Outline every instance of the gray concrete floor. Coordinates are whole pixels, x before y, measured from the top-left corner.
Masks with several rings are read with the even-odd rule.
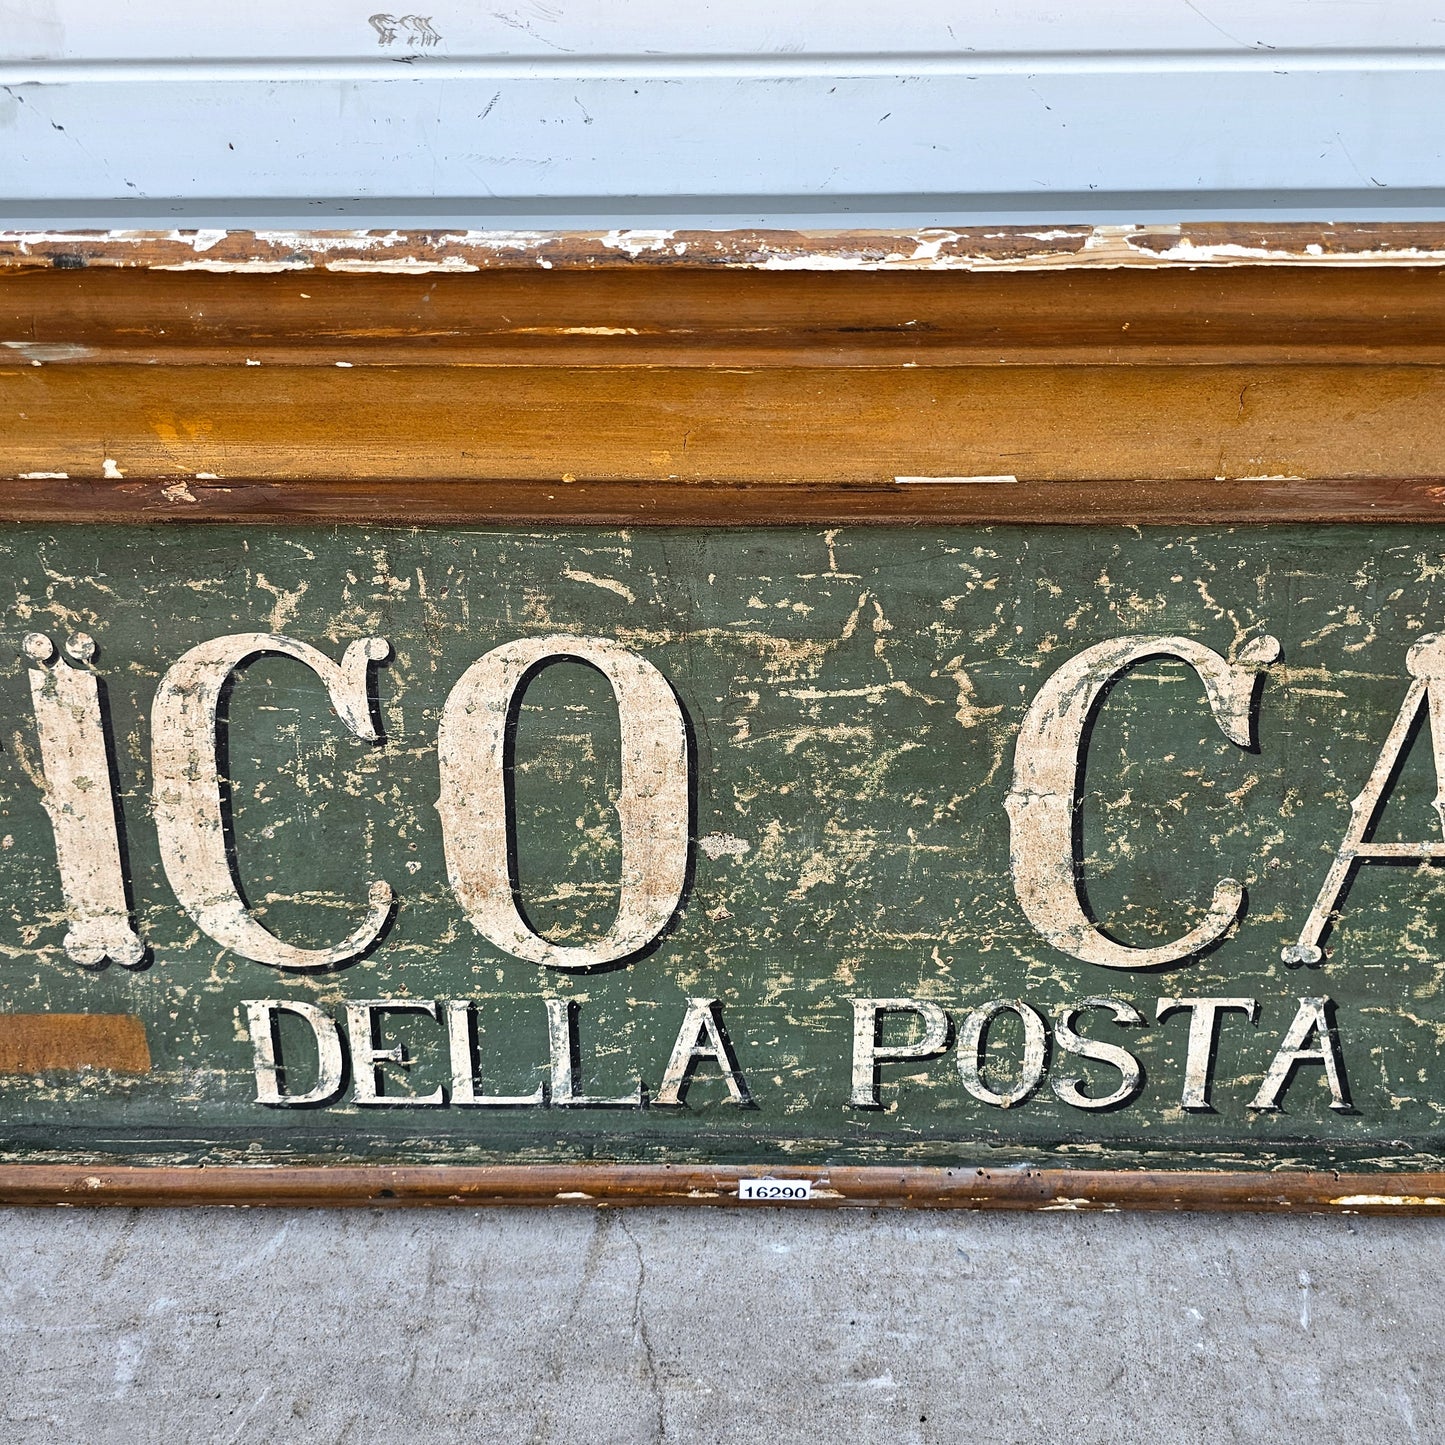
[[[1445,1440],[1442,1279],[1445,1227],[1433,1221],[1211,1217],[805,1213],[755,1210],[409,1212],[0,1211],[0,1328],[5,1436],[27,1442],[358,1441],[787,1441],[1194,1442],[1198,1441],[1435,1442]]]

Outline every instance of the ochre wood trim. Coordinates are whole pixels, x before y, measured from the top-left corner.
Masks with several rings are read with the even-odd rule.
[[[192,480],[367,481],[380,488],[438,481],[646,484],[662,490],[698,484],[890,485],[897,476],[943,478],[1011,474],[1027,482],[1149,478],[1167,481],[1445,477],[1440,418],[1445,415],[1445,366],[985,367],[914,369],[545,368],[7,367],[0,363],[0,478],[162,480],[186,490]]]
[[[556,1205],[706,1204],[760,1207],[739,1202],[737,1180],[746,1178],[810,1179],[815,1199],[776,1207],[913,1207],[1069,1211],[1141,1210],[1445,1215],[1445,1173],[1382,1174],[1113,1171],[857,1166],[811,1167],[781,1162],[754,1166],[520,1164],[494,1167],[435,1166],[395,1168],[342,1166],[195,1167],[0,1165],[0,1205],[175,1206],[235,1205],[298,1207],[442,1205]]]
[[[561,485],[525,482],[424,481],[393,485],[352,479],[312,482],[0,481],[0,523],[229,523],[277,525],[597,525],[614,526],[1104,525],[1177,526],[1288,523],[1427,523],[1445,520],[1445,480],[1422,478],[1183,482],[1175,481],[931,484],[880,486],[649,486],[627,483]]]

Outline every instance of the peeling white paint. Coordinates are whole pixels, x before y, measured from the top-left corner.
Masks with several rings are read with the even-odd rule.
[[[16,352],[25,359],[37,362],[59,362],[81,360],[98,354],[95,348],[75,343],[53,342],[3,341],[0,345]]]
[[[956,242],[962,239],[959,233],[950,231],[940,233],[925,239],[920,237],[911,258],[914,261],[930,261],[937,260],[943,246],[950,242]]]
[[[855,255],[840,255],[832,253],[806,253],[797,255],[770,255],[761,261],[742,264],[769,271],[855,271],[888,269],[902,262],[902,256],[891,256],[874,260]],[[947,267],[948,262],[938,261],[930,264],[943,268]]]
[[[188,241],[196,252],[204,252],[225,239],[229,232],[224,229],[202,229],[189,233],[179,231],[171,231],[170,238],[177,240]]]
[[[836,233],[711,233],[712,264],[731,269],[844,271],[947,270],[1002,272],[1048,269],[1155,268],[1241,265],[1414,266],[1445,263],[1445,246],[1374,247],[1328,251],[1317,237],[1331,233],[1326,225],[1296,245],[1200,240],[1187,235],[1178,223],[1041,229],[999,228],[974,232],[936,228],[894,232]],[[349,231],[260,230],[250,233],[209,229],[162,232],[116,229],[69,232],[0,230],[0,242],[26,257],[46,247],[155,248],[159,242],[190,249],[192,258],[146,263],[154,270],[273,273],[323,268],[339,272],[406,274],[464,273],[484,268],[487,256],[513,255],[549,269],[555,262],[547,253],[562,251],[562,265],[594,265],[612,251],[634,260],[649,256],[671,259],[698,247],[674,230],[620,229],[603,233],[504,229],[433,233]],[[243,246],[249,235],[259,247],[286,253],[226,260],[204,255],[228,239]],[[999,241],[1033,243],[1019,254],[997,253]]]
[[[355,259],[345,259],[325,262],[325,269],[333,272],[359,274],[416,274],[477,272],[483,268],[467,262],[462,256],[448,256],[435,260],[427,260],[419,258],[402,258],[378,261]]]
[[[221,260],[160,264],[154,265],[149,269],[171,272],[197,271],[215,273],[249,273],[264,274],[313,269],[310,262],[305,260],[284,261],[252,260],[230,262]]]
[[[1420,1207],[1445,1208],[1445,1197],[1429,1195],[1350,1194],[1331,1198],[1326,1202],[1336,1206],[1375,1207]]]
[[[635,336],[641,334],[640,329],[632,327],[576,326],[554,327],[532,326],[513,328],[513,334],[623,336],[628,335]]]
[[[620,250],[634,258],[647,253],[668,250],[677,233],[672,230],[656,230],[636,229],[609,231],[600,237],[601,244],[609,248]]]

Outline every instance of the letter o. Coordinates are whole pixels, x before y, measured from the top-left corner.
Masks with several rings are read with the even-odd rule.
[[[690,806],[686,733],[681,707],[666,678],[648,661],[613,640],[556,634],[510,642],[488,652],[466,670],[448,697],[439,726],[438,742],[441,788],[438,802],[449,883],[474,929],[511,956],[552,968],[581,971],[625,959],[645,948],[666,926],[681,901],[688,865]],[[621,788],[617,806],[621,838],[621,888],[616,918],[605,936],[585,945],[564,945],[544,938],[528,926],[518,910],[508,865],[509,804],[505,779],[508,716],[529,674],[544,662],[577,659],[601,672],[611,685],[618,709],[621,738]]]
[[[970,1011],[958,1029],[957,1060],[963,1083],[968,1092],[984,1103],[1006,1109],[1021,1102],[1034,1092],[1044,1076],[1047,1033],[1044,1019],[1032,1006],[1020,1000],[992,1000]],[[1007,1093],[1001,1094],[990,1088],[981,1075],[989,1029],[995,1017],[1006,1010],[1018,1016],[1024,1027],[1024,1047],[1019,1080]]]

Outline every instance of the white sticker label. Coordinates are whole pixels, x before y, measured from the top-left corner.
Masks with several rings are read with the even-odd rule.
[[[813,1182],[808,1180],[778,1179],[769,1177],[758,1179],[740,1179],[738,1186],[738,1198],[743,1201],[787,1202],[813,1199]]]

